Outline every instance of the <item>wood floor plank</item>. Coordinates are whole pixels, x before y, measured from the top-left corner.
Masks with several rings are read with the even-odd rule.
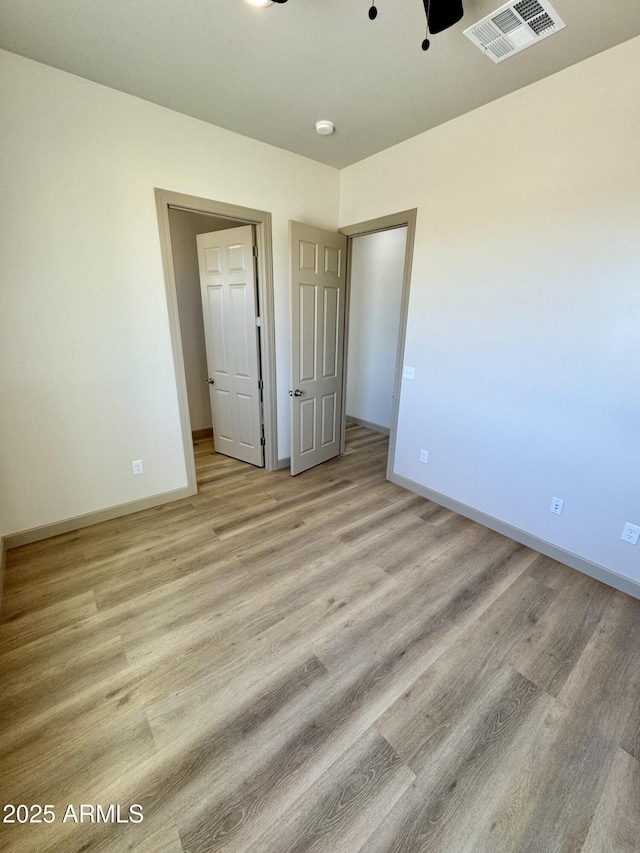
[[[582,853],[635,853],[640,845],[640,762],[621,749],[616,754],[582,851]]]
[[[93,632],[86,631],[83,624],[56,633],[55,640],[62,634],[66,642],[54,645],[46,638],[5,653],[0,661],[3,676],[2,714],[0,718],[0,730],[7,729],[19,723],[27,708],[29,716],[34,717],[64,701],[70,693],[76,695],[117,676],[129,667],[120,637],[103,638],[99,631]],[[80,655],[70,653],[70,649],[83,649]]]
[[[247,530],[260,525],[271,524],[272,520],[291,513],[297,514],[300,509],[300,497],[296,495],[281,499],[270,504],[258,513],[252,507],[241,513],[236,514],[234,518],[216,524],[216,533],[222,539],[242,534]],[[349,480],[344,480],[336,484],[321,485],[313,490],[313,496],[309,495],[306,502],[307,508],[322,505],[323,501],[329,497],[334,501],[343,492],[348,492],[355,489],[355,484]]]
[[[621,593],[613,592],[599,624],[559,695],[558,709],[550,714],[550,731],[553,736],[531,745],[532,754],[513,779],[513,790],[496,809],[495,822],[499,823],[517,805],[517,820],[511,821],[507,850],[542,849],[551,853],[582,849],[618,748],[618,742],[630,718],[638,712],[633,698],[638,696],[640,672],[640,643],[631,628],[638,616],[636,602]],[[618,665],[611,669],[610,656],[616,654]]]
[[[489,826],[493,831],[488,838],[486,846],[478,849],[507,851],[528,850],[542,850],[558,853],[573,850],[579,851],[585,839],[615,753],[615,748],[610,738],[598,731],[579,729],[571,719],[571,714],[565,711],[558,714],[551,712],[551,735],[530,746],[530,755],[522,761],[512,780],[512,784],[490,818]]]
[[[220,651],[214,660],[215,666],[183,688],[148,703],[147,707],[157,744],[162,747],[170,743],[176,727],[185,728],[197,727],[199,714],[212,714],[212,706],[233,709],[238,701],[237,697],[253,690],[258,696],[267,681],[276,676],[282,667],[290,668],[303,665],[311,645],[318,645],[324,637],[335,634],[343,620],[349,618],[360,609],[371,606],[394,582],[380,570],[375,568],[367,572],[359,574],[333,589],[331,593],[292,613],[242,646],[237,644]],[[314,638],[311,644],[304,641],[310,637]]]
[[[459,853],[519,853],[526,848],[520,846],[519,835],[531,804],[545,793],[537,788],[540,778],[538,774],[540,763],[549,752],[557,739],[566,710],[548,696],[548,707],[542,709],[537,719],[531,719],[530,725],[518,744],[513,745],[509,759],[503,762],[501,775],[505,784],[494,786],[493,779],[479,820],[475,822],[467,841],[462,847]],[[529,850],[544,850],[543,846],[537,847],[535,843]],[[567,851],[575,849],[567,845]],[[561,835],[561,842],[566,843]]]
[[[336,697],[323,690],[310,708],[313,717],[310,723],[304,714],[296,716],[298,729],[291,734],[286,768],[295,770],[301,784],[300,773],[304,766],[304,778],[313,781],[315,771],[325,762],[332,763],[340,752],[367,728],[396,695],[398,689],[402,689],[402,681],[398,684],[398,667],[403,668],[403,658],[395,658],[375,664],[368,671],[355,677],[351,676],[336,684]],[[273,790],[274,769],[260,774],[261,784],[252,777],[253,781],[217,807],[216,812],[221,818],[227,815],[227,823],[215,832],[216,846],[211,849],[235,849],[230,833],[236,837],[239,830],[233,818],[239,808],[243,814],[253,814],[265,810],[265,799],[276,796]],[[287,794],[291,798],[291,777],[283,777],[280,769],[277,799],[282,810],[285,806],[282,801]],[[246,834],[256,829],[243,823],[242,829]],[[238,847],[251,840],[252,835],[246,835]],[[289,778],[289,791],[283,783],[285,778]],[[271,803],[271,811],[276,807]]]
[[[42,608],[58,601],[63,601],[80,592],[97,591],[96,600],[99,607],[102,603],[123,600],[136,591],[146,591],[152,585],[158,585],[200,567],[215,556],[228,554],[229,549],[216,538],[208,520],[191,525],[172,541],[165,535],[160,543],[155,532],[144,547],[137,543],[135,547],[119,549],[114,545],[110,553],[92,557],[85,556],[75,561],[72,567],[40,569],[34,577],[20,572],[20,581],[12,585],[6,611],[3,603],[3,613],[5,618],[37,608]],[[120,569],[124,563],[129,570],[124,574]],[[91,566],[91,571],[86,571],[87,565]],[[104,594],[99,594],[102,587]]]
[[[347,670],[355,670],[360,665],[367,666],[372,657],[377,659],[376,648],[380,648],[380,657],[403,656],[420,657],[424,669],[445,647],[462,633],[524,570],[525,566],[515,557],[523,552],[515,543],[505,540],[489,565],[471,553],[453,568],[447,561],[435,561],[439,569],[422,575],[413,574],[403,583],[387,591],[384,607],[358,611],[352,620],[343,624],[340,634],[329,638],[322,645],[314,644],[315,652],[329,669],[337,673]],[[451,593],[451,581],[454,571],[457,578],[455,595]],[[374,637],[376,646],[370,645]]]
[[[0,619],[0,799],[53,802],[59,814],[67,802],[143,804],[143,823],[65,824],[0,827],[0,849],[13,853],[205,853],[278,853],[282,851],[484,853],[570,853],[636,849],[638,785],[640,749],[640,603],[386,480],[388,439],[360,426],[348,426],[346,453],[293,479],[287,470],[269,472],[215,453],[211,438],[197,441],[198,495],[9,551]]]
[[[367,853],[404,853],[408,851],[461,851],[474,845],[474,838],[482,826],[482,817],[496,792],[507,783],[501,776],[505,763],[517,758],[518,750],[512,755],[513,742],[523,743],[522,735],[539,716],[546,711],[553,700],[513,669],[505,665],[487,681],[486,691],[477,705],[464,709],[462,719],[464,724],[448,731],[447,736],[432,745],[429,761],[418,770],[416,782],[398,802],[387,819],[362,848]]]
[[[459,641],[447,649],[379,719],[378,729],[411,765],[415,769],[429,761],[429,755],[435,741],[440,740],[459,727],[459,713],[481,702],[486,692],[486,684],[505,666],[511,646],[521,637],[529,635],[550,604],[555,594],[553,590],[524,577],[507,589],[461,636]]]
[[[303,791],[310,787],[365,732],[387,704],[396,688],[394,667],[387,664],[374,666],[366,674],[337,681],[333,691],[327,689],[327,683],[320,683],[305,705],[289,719],[288,725],[274,727],[262,741],[259,761],[267,761],[256,767],[256,755],[253,751],[247,756],[234,756],[233,767],[235,773],[241,772],[235,788],[225,796],[205,806],[190,821],[191,827],[180,828],[185,849],[229,850],[256,849],[257,840],[263,829],[262,824],[280,822]],[[225,781],[235,779],[230,770]]]
[[[154,832],[147,837],[140,843],[130,848],[133,853],[185,853],[175,822],[172,821],[161,826]]]
[[[94,584],[94,592],[98,608],[104,608],[125,601],[134,596],[156,588],[225,559],[225,549],[223,544],[207,530],[203,530],[201,539],[184,544],[178,543],[172,548],[153,549],[153,553],[145,556],[141,561],[129,561],[132,570],[125,574],[120,574],[115,578],[109,576],[108,567],[102,566]]]
[[[564,585],[549,608],[530,634],[522,639],[509,658],[512,665],[528,678],[554,696],[558,695],[598,625],[612,593],[611,589],[585,575],[575,578],[572,584]]]
[[[61,628],[73,625],[97,613],[97,606],[93,592],[89,591],[67,598],[60,602],[35,610],[31,607],[22,617],[16,613],[0,622],[0,655],[53,633]]]
[[[453,560],[456,553],[465,554],[487,541],[498,542],[500,537],[482,526],[460,516],[448,517],[440,526],[430,522],[429,514],[413,503],[390,506],[360,523],[351,525],[338,534],[340,539],[351,547],[357,555],[364,559],[375,559],[376,563],[389,572],[424,571],[426,563],[431,563],[446,551]]]
[[[543,583],[555,589],[560,589],[568,583],[575,583],[579,577],[579,573],[567,566],[562,564],[551,558],[544,555],[539,555],[529,571],[530,576]]]
[[[337,690],[344,691],[337,704],[333,697],[323,694],[317,698],[313,706],[315,712],[312,725],[307,725],[296,732],[288,750],[291,756],[302,755],[305,759],[305,778],[313,778],[313,766],[309,766],[310,751],[317,769],[324,755],[331,761],[335,760],[335,751],[342,741],[348,743],[374,720],[396,695],[404,682],[398,679],[398,670],[406,668],[403,657],[393,656],[389,659],[377,663],[355,679],[347,677],[336,685]],[[252,828],[243,821],[241,828],[234,817],[237,813],[254,814],[265,810],[265,798],[274,798],[272,789],[274,770],[260,774],[261,784],[252,776],[252,782],[215,807],[218,818],[217,829],[202,828],[210,809],[197,822],[200,832],[207,833],[207,849],[242,849],[242,844],[249,844],[255,837],[250,835]],[[282,802],[285,792],[281,777],[279,792],[280,809],[284,809]],[[295,760],[292,766],[299,775],[301,767]],[[299,726],[306,721],[302,715]],[[241,831],[245,833],[239,840],[238,835]]]
[[[573,717],[600,729],[610,737],[619,741],[637,716],[637,700],[640,688],[640,634],[637,630],[639,610],[636,600],[618,591],[611,590],[601,620],[559,694],[560,701],[572,710]],[[616,666],[611,666],[611,655],[616,659]]]
[[[638,760],[640,760],[640,712],[634,716],[630,716],[625,726],[620,742],[621,747],[627,752]]]
[[[287,614],[297,610],[325,595],[331,596],[336,588],[352,577],[369,572],[372,567],[364,561],[356,560],[341,544],[338,540],[332,541],[325,537],[323,543],[323,547],[330,546],[328,551],[321,550],[315,545],[316,554],[303,564],[300,570],[293,575],[290,574],[277,591],[277,606],[281,613]]]
[[[331,679],[317,660],[309,659],[302,664],[283,667],[275,681],[268,679],[260,696],[253,695],[251,689],[244,689],[235,710],[226,703],[226,713],[204,714],[195,737],[190,726],[180,726],[181,737],[167,740],[154,757],[137,769],[137,786],[149,814],[159,818],[169,812],[175,816],[185,850],[200,849],[239,849],[258,835],[280,802],[288,803],[297,797],[304,782],[300,777],[303,764],[313,780],[325,768],[313,761],[317,728],[309,722],[315,702],[328,695]]]
[[[149,723],[143,712],[130,710],[111,701],[109,715],[89,712],[81,719],[82,728],[78,728],[78,714],[72,716],[72,727],[64,714],[49,721],[46,737],[33,737],[18,744],[14,750],[2,756],[2,777],[0,783],[0,799],[4,802],[24,802],[49,803],[51,795],[51,780],[56,778],[56,802],[86,802],[88,797],[110,783],[116,774],[124,775],[133,767],[155,753],[155,747]],[[84,727],[85,719],[100,723],[92,728]]]
[[[392,505],[388,499],[375,493],[363,495],[360,489],[356,487],[342,495],[338,503],[330,493],[324,501],[318,503],[312,508],[301,507],[296,514],[303,520],[308,530],[317,533],[323,532],[335,539],[343,528],[356,522],[361,519],[369,518],[378,511],[387,509]],[[394,506],[399,505],[397,501]]]
[[[388,742],[373,730],[369,730],[349,748],[339,762],[334,763],[288,811],[284,818],[258,838],[253,849],[262,850],[277,850],[283,853],[305,850],[311,853],[334,853],[358,850],[371,834],[415,778],[414,774],[399,758]]]

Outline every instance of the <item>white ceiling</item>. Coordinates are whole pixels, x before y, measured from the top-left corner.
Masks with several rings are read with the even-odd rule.
[[[640,34],[640,2],[636,0],[551,0],[567,28],[495,66],[461,32],[501,5],[500,0],[466,0],[463,21],[432,39],[429,52],[420,50],[426,26],[422,0],[377,0],[378,16],[372,23],[367,16],[370,0],[293,0],[261,10],[237,0],[0,0],[0,47],[209,122],[341,168]],[[331,119],[337,127],[333,137],[319,137],[313,127],[321,117]]]

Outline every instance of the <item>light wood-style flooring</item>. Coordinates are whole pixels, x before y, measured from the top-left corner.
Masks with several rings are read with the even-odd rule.
[[[331,853],[555,853],[638,853],[640,842],[640,603],[384,480],[387,439],[359,427],[350,427],[347,454],[293,479],[287,471],[269,473],[213,453],[210,441],[196,443],[200,491],[195,497],[10,551],[0,618],[0,804],[53,804],[57,820],[51,824],[0,825],[0,849],[14,853],[91,851],[273,853],[304,851]],[[142,823],[62,822],[67,806],[120,804],[123,821],[134,803],[143,807]]]

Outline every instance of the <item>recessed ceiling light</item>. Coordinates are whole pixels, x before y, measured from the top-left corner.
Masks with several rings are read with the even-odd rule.
[[[245,0],[246,3],[252,6],[257,7],[266,7],[273,4],[273,0]]]
[[[328,120],[321,120],[316,123],[315,127],[316,131],[319,135],[331,135],[334,131],[334,123]]]

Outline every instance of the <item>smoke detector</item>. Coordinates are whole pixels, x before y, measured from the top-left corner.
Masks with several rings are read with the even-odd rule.
[[[316,132],[320,135],[329,135],[333,134],[334,130],[334,123],[328,120],[321,120],[315,123],[315,128]]]
[[[502,6],[491,14],[462,32],[496,64],[531,46],[563,29],[566,25],[547,0],[519,0]]]

